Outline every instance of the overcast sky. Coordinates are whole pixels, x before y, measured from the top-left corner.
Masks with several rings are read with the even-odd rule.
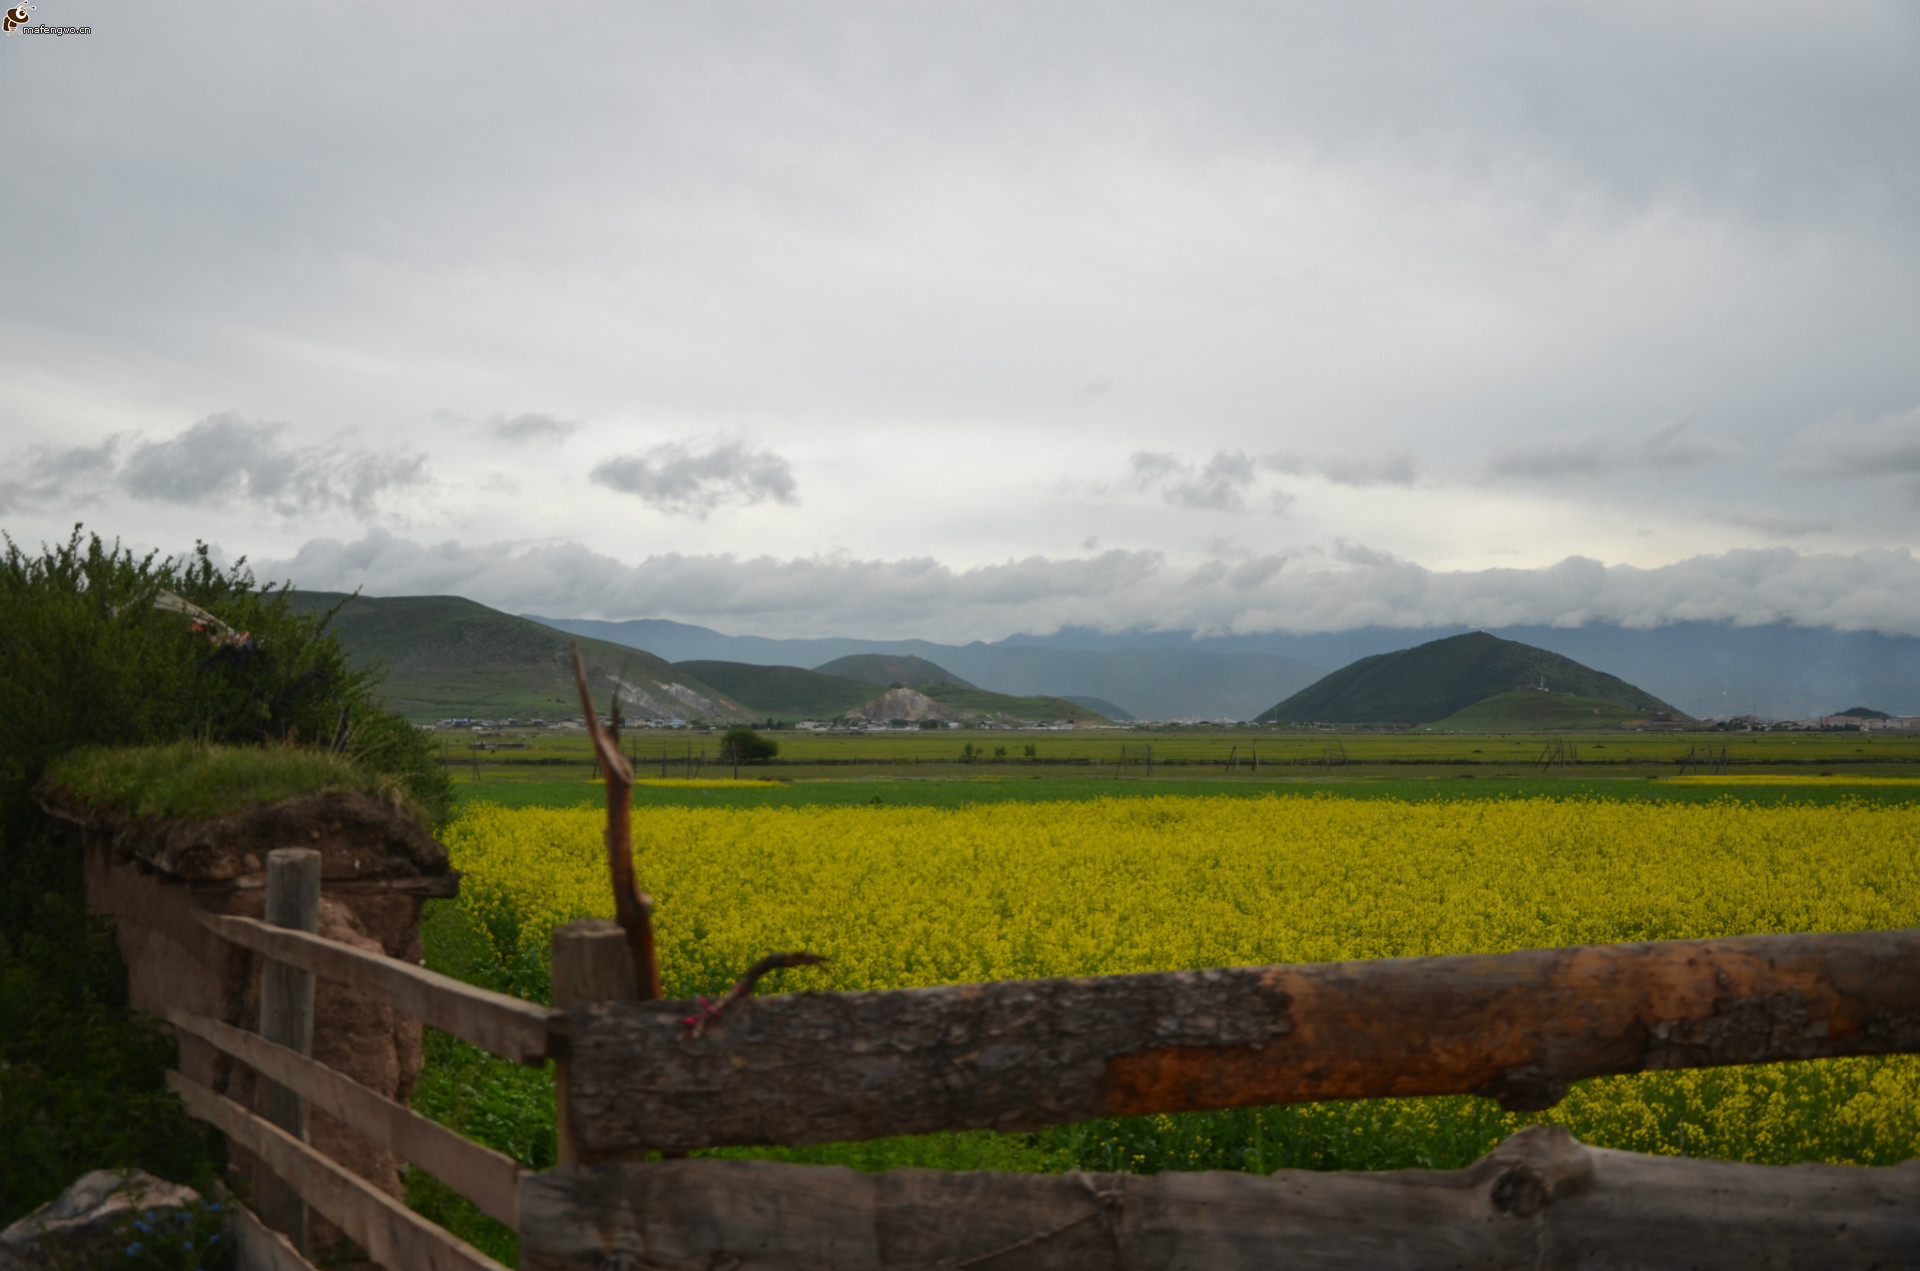
[[[517,612],[682,619],[741,633],[992,638],[1064,624],[1326,631],[1367,623],[1782,621],[1920,633],[1920,4],[1887,3],[805,4],[282,5],[38,0],[34,23],[91,26],[91,35],[0,37],[0,526],[24,546],[87,527],[168,551],[202,538],[274,579],[381,594],[456,592]]]

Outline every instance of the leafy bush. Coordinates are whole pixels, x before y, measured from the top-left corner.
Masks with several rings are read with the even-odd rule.
[[[753,729],[745,727],[735,727],[722,734],[720,745],[721,762],[739,763],[770,760],[778,754],[779,744],[774,740],[763,737]]]
[[[56,757],[88,747],[154,746],[187,740],[202,745],[314,747],[369,773],[383,773],[435,822],[445,817],[451,789],[424,736],[378,703],[378,672],[350,670],[339,639],[326,631],[328,615],[296,615],[283,588],[259,588],[243,561],[222,570],[202,545],[183,559],[137,554],[76,529],[66,541],[26,553],[8,537],[0,561],[0,981],[0,1225],[48,1199],[88,1168],[138,1166],[182,1182],[211,1171],[208,1142],[161,1085],[172,1042],[126,1010],[123,971],[110,936],[84,914],[80,859],[71,836],[52,826],[33,798],[33,789]],[[181,598],[248,639],[235,639],[185,613],[156,607],[165,592]]]

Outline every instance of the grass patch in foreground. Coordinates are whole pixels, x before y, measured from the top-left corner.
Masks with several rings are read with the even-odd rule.
[[[227,746],[185,741],[146,747],[89,747],[60,756],[48,766],[46,780],[95,807],[116,809],[142,820],[215,818],[246,806],[330,791],[358,792],[410,807],[414,805],[395,776],[364,771],[344,758],[316,749],[283,745]]]

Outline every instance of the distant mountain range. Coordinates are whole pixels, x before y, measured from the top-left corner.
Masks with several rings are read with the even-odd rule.
[[[879,655],[922,659],[985,690],[1015,696],[1049,695],[1072,700],[1114,718],[1086,699],[1096,699],[1138,719],[1250,719],[1262,709],[1320,678],[1324,669],[1294,657],[1253,651],[1215,650],[1191,646],[1084,650],[1011,642],[946,645],[924,640],[881,641],[840,638],[780,639],[727,635],[701,627],[653,618],[621,622],[524,616],[560,630],[644,649],[670,661],[714,660],[830,669],[847,657]],[[909,681],[893,674],[885,683]]]
[[[457,597],[349,597],[338,593],[294,592],[289,598],[297,613],[334,612],[332,623],[355,667],[383,663],[388,673],[381,690],[388,707],[417,722],[454,718],[569,720],[581,711],[572,675],[570,646],[578,640],[595,706],[605,711],[617,692],[628,719],[672,718],[721,724],[857,716],[886,723],[894,718],[1103,723],[1099,710],[1053,696],[1000,694],[978,688],[934,663],[910,656],[852,655],[833,664],[853,673],[840,675],[790,666],[765,666],[722,660],[684,660],[675,664],[642,649],[566,632]],[[920,690],[914,697],[935,703],[931,711],[900,711],[884,701],[890,684],[910,681]]]
[[[1410,648],[1359,659],[1261,713],[1259,721],[1283,724],[1321,722],[1425,725],[1475,710],[1492,718],[1521,717],[1528,699],[1576,698],[1604,716],[1609,706],[1644,716],[1685,714],[1630,683],[1555,653],[1477,631],[1444,638]]]
[[[1048,636],[1016,635],[1000,642],[953,645],[921,640],[883,641],[836,638],[781,639],[726,635],[702,627],[663,620],[615,621],[538,619],[566,630],[647,649],[669,660],[702,658],[812,666],[855,653],[909,654],[925,658],[988,689],[1008,693],[1098,697],[1140,718],[1251,718],[1333,669],[1374,654],[1397,651],[1468,630],[1462,627],[1413,629],[1370,627],[1335,633],[1196,636],[1189,632],[1106,632],[1072,627]],[[1751,714],[1791,718],[1827,714],[1859,703],[1898,715],[1920,714],[1920,639],[1776,624],[1746,627],[1698,621],[1641,630],[1601,624],[1575,628],[1520,626],[1487,629],[1493,635],[1546,649],[1628,681],[1695,717]]]
[[[1334,634],[1195,637],[1169,632],[1104,633],[1079,629],[961,645],[840,638],[781,639],[730,636],[698,626],[662,620],[615,621],[517,618],[458,597],[358,597],[335,620],[356,662],[383,659],[389,666],[388,699],[412,719],[461,715],[569,717],[577,713],[562,633],[581,636],[597,699],[603,701],[617,676],[627,683],[628,711],[727,721],[790,715],[784,704],[816,716],[874,686],[927,684],[934,673],[962,687],[1013,697],[1051,696],[1111,719],[1250,719],[1321,679],[1323,670],[1463,632],[1372,628]],[[1899,715],[1920,714],[1920,639],[1782,626],[1747,627],[1692,622],[1647,630],[1602,626],[1571,628],[1509,627],[1487,633],[1562,655],[1631,684],[1695,717],[1730,713],[1803,718],[1858,705]],[[711,662],[786,668],[846,682],[824,698],[812,681],[790,701],[768,679],[751,702],[687,664]],[[296,592],[293,602],[308,611],[348,599],[336,593]]]

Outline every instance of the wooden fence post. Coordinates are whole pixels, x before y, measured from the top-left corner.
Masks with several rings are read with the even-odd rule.
[[[311,1057],[314,1009],[314,979],[311,973],[270,958],[263,963],[260,1029],[264,1039]],[[269,851],[264,916],[265,924],[317,933],[322,861],[320,852],[302,847]],[[306,1203],[283,1181],[264,1168],[255,1183],[257,1210],[270,1225],[285,1233],[302,1255],[308,1251]],[[282,1085],[262,1078],[263,1116],[301,1141],[307,1140],[306,1100]]]
[[[640,995],[626,932],[616,922],[605,919],[582,919],[557,928],[552,935],[551,977],[553,1004],[561,1009],[579,1002],[638,999]],[[563,1058],[555,1061],[557,1163],[564,1168],[579,1163],[568,1113],[569,1063]]]

